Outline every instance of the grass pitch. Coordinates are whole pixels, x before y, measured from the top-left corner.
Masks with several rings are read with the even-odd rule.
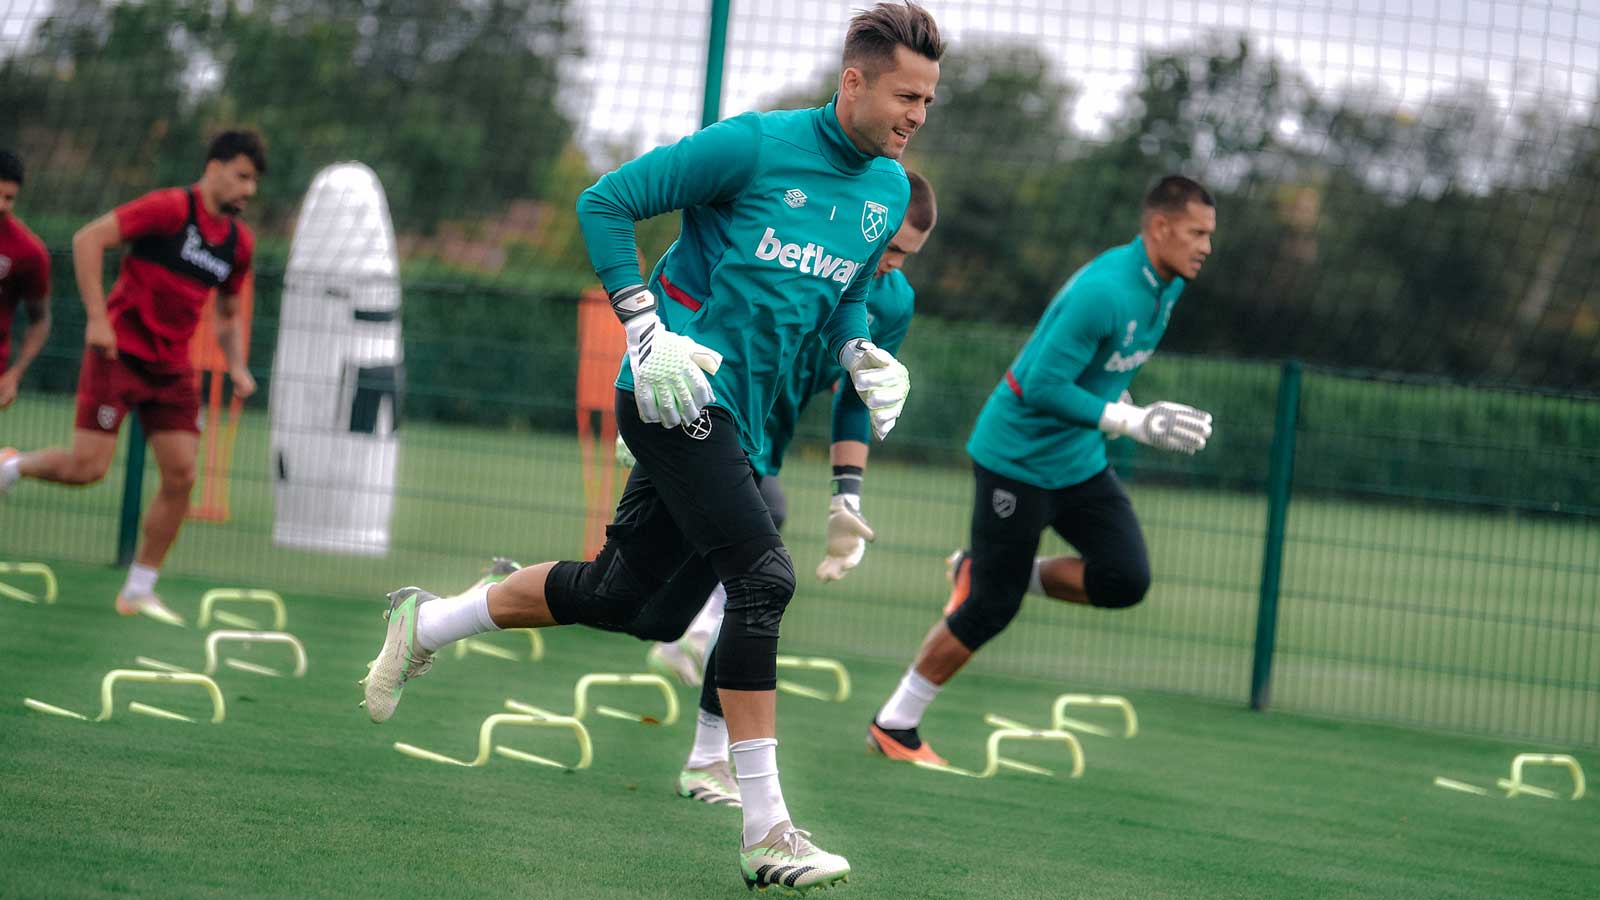
[[[888,763],[863,751],[863,727],[895,683],[944,599],[941,557],[963,540],[972,487],[965,471],[876,462],[868,475],[867,512],[882,536],[850,579],[822,588],[808,575],[820,553],[828,490],[826,461],[797,450],[783,475],[792,503],[787,535],[802,583],[785,623],[784,652],[842,658],[856,689],[846,704],[782,698],[779,752],[790,809],[821,845],[851,858],[850,896],[975,898],[1592,897],[1599,882],[1597,803],[1472,797],[1432,787],[1436,774],[1490,786],[1517,753],[1600,745],[1594,645],[1600,630],[1600,534],[1587,522],[1297,497],[1291,511],[1275,683],[1275,708],[1550,738],[1512,742],[1245,709],[1264,515],[1261,497],[1131,484],[1158,578],[1145,605],[1117,614],[1036,601],[933,705],[923,733],[957,765],[980,765],[987,711],[1041,725],[1062,690],[1126,693],[1141,714],[1138,739],[1084,738],[1089,770],[1080,780],[1012,774],[977,782]],[[290,602],[288,630],[303,638],[312,662],[306,679],[271,679],[222,669],[228,721],[190,726],[127,714],[129,698],[197,714],[206,711],[201,693],[133,685],[112,722],[86,725],[26,710],[26,696],[94,715],[100,676],[140,655],[198,666],[204,635],[111,612],[122,572],[110,569],[122,472],[82,492],[24,483],[0,505],[0,559],[51,561],[62,581],[56,606],[0,605],[0,897],[740,897],[736,814],[676,799],[670,788],[689,743],[694,692],[681,690],[685,719],[665,729],[594,718],[595,767],[572,774],[496,758],[481,770],[439,766],[395,753],[396,740],[459,756],[473,750],[477,725],[509,696],[564,710],[582,673],[641,670],[644,646],[627,638],[572,628],[546,632],[549,655],[540,663],[448,658],[410,689],[395,720],[381,727],[367,721],[356,682],[381,641],[381,592],[411,582],[449,593],[467,586],[490,554],[531,561],[579,554],[584,488],[571,437],[411,424],[404,430],[392,552],[386,560],[346,559],[274,547],[265,416],[247,414],[239,430],[230,522],[189,524],[163,574],[161,593],[190,619],[208,587],[273,587]],[[33,395],[0,418],[0,443],[34,447],[66,439],[71,403]],[[559,757],[555,736],[509,731],[505,743]],[[284,648],[265,646],[235,654],[281,668]],[[1018,748],[1020,759],[1064,768],[1050,748]],[[1539,770],[1536,783],[1561,788],[1561,773]],[[1576,754],[1598,780],[1600,755]],[[524,637],[493,638],[525,654]]]
[[[394,721],[375,727],[366,718],[355,681],[381,641],[380,603],[290,592],[288,630],[303,638],[312,663],[305,679],[273,679],[222,669],[229,716],[222,725],[169,723],[126,713],[128,698],[198,714],[206,709],[201,692],[133,685],[110,723],[89,724],[38,714],[21,705],[28,695],[93,714],[101,674],[143,655],[198,666],[203,634],[115,616],[109,605],[122,575],[104,566],[58,564],[63,598],[53,607],[0,602],[0,842],[5,860],[0,897],[489,897],[630,898],[747,896],[736,870],[737,813],[677,799],[670,788],[689,741],[694,691],[679,691],[686,715],[673,727],[652,727],[595,717],[593,769],[571,773],[495,758],[481,770],[448,767],[403,757],[390,746],[400,739],[456,756],[470,752],[478,723],[511,696],[563,710],[581,673],[641,670],[644,646],[627,638],[572,628],[546,631],[548,656],[538,663],[449,657],[410,688]],[[1084,737],[1088,770],[1079,780],[1008,774],[983,782],[935,774],[869,756],[861,743],[865,723],[898,678],[901,665],[847,656],[856,691],[843,705],[781,697],[780,756],[789,807],[823,846],[849,856],[856,871],[844,896],[955,898],[1593,897],[1600,818],[1593,796],[1579,802],[1471,797],[1431,787],[1435,774],[1490,785],[1522,745],[1278,714],[1155,693],[1130,693],[1142,720],[1136,739]],[[989,710],[1034,723],[1044,721],[1060,684],[978,672],[957,680],[933,707],[923,733],[956,763],[977,765]],[[169,577],[163,584],[171,605],[192,618],[208,581]],[[506,743],[559,756],[556,736],[509,731]],[[263,645],[233,655],[281,665],[283,648]],[[1065,760],[1043,747],[1018,750],[1018,757],[1049,766]],[[491,639],[525,654],[520,634]],[[1590,773],[1600,773],[1600,756],[1579,754]],[[1557,786],[1556,772],[1539,772],[1540,783]]]
[[[1414,502],[1365,503],[1298,495],[1290,505],[1273,682],[1273,708],[1595,748],[1600,745],[1600,528],[1584,517],[1518,514]],[[345,597],[370,597],[407,583],[450,591],[492,554],[511,556],[525,563],[583,555],[585,484],[573,436],[407,422],[402,428],[390,554],[378,559],[343,557],[274,546],[272,465],[266,416],[250,412],[239,426],[231,480],[232,517],[227,523],[189,523],[163,570],[208,581]],[[1149,482],[1150,465],[1176,465],[1171,456],[1138,458],[1124,472],[1149,545],[1155,582],[1144,604],[1118,613],[1072,609],[1034,597],[1026,602],[1016,624],[976,658],[974,671],[1055,680],[1065,689],[1158,690],[1241,704],[1248,698],[1264,545],[1265,501],[1258,493],[1180,489]],[[800,590],[785,620],[785,637],[819,652],[905,665],[947,594],[941,559],[965,541],[972,500],[971,470],[876,460],[866,476],[865,511],[881,536],[849,579],[823,587],[811,575],[823,549],[829,485],[826,457],[804,442],[791,451],[782,474],[791,509],[785,536],[800,577]],[[120,463],[104,484],[78,491],[24,482],[0,505],[0,558],[109,562],[114,556],[122,472]],[[67,439],[72,407],[65,399],[31,396],[0,417],[0,444],[32,448]],[[1048,534],[1042,552],[1066,549]],[[147,499],[156,475],[146,468]]]

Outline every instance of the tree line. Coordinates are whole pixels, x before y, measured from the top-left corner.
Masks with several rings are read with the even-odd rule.
[[[1166,346],[1181,351],[1441,375],[1460,380],[1600,392],[1600,208],[1600,123],[1592,103],[1576,114],[1566,102],[1500,101],[1469,82],[1410,111],[1377,87],[1333,94],[1313,89],[1304,74],[1244,36],[1218,33],[1186,44],[1145,50],[1135,85],[1103,130],[1087,136],[1072,125],[1082,87],[1036,44],[957,42],[945,59],[938,103],[905,162],[931,178],[940,197],[940,227],[922,255],[908,264],[922,316],[1029,326],[1073,269],[1136,232],[1138,196],[1159,174],[1183,171],[1207,183],[1220,205],[1215,255],[1185,297]],[[0,64],[0,144],[19,148],[32,168],[19,211],[57,244],[87,217],[155,186],[191,181],[208,131],[238,121],[268,136],[272,168],[250,217],[263,233],[264,265],[289,232],[298,198],[318,168],[341,159],[361,159],[381,175],[415,283],[460,285],[444,316],[485,291],[494,305],[519,292],[568,292],[591,278],[571,206],[601,167],[575,143],[581,111],[572,67],[586,41],[566,0],[253,0],[249,5],[192,0],[58,0],[47,20]],[[774,106],[826,101],[836,75],[831,70],[772,102]],[[646,256],[664,249],[676,223],[668,216],[641,229]]]

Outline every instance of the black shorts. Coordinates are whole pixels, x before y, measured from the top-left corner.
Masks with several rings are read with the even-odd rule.
[[[671,642],[681,638],[703,607],[720,581],[708,560],[697,554],[684,562],[678,570],[646,603],[635,618],[623,626],[609,629],[626,633],[645,641]],[[781,530],[786,516],[787,502],[777,476],[758,476],[757,486],[767,507],[775,528]]]
[[[974,464],[975,496],[970,532],[971,588],[967,600],[946,620],[950,630],[966,647],[975,650],[1003,630],[1017,613],[1030,580],[1033,562],[1043,530],[1050,526],[1079,553],[1085,562],[1085,590],[1092,605],[1121,608],[1138,602],[1147,590],[1150,576],[1145,541],[1130,501],[1112,469],[1108,468],[1081,483],[1052,491],[1011,479]]]
[[[640,420],[632,393],[618,390],[615,405],[618,429],[638,461],[626,484],[597,565],[593,589],[607,600],[599,616],[570,608],[571,603],[584,601],[576,592],[559,589],[546,597],[557,622],[580,622],[623,628],[681,568],[696,556],[704,558],[720,582],[745,574],[754,561],[782,543],[756,482],[756,475],[740,442],[739,430],[727,411],[712,407],[696,420],[673,429]]]

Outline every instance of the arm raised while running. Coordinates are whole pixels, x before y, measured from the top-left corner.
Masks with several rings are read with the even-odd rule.
[[[756,173],[761,143],[760,119],[754,114],[747,114],[715,124],[667,146],[657,148],[607,174],[582,194],[577,203],[578,220],[592,263],[606,290],[613,294],[641,283],[634,223],[671,211],[732,201],[746,188]]]
[[[749,113],[709,127],[674,144],[651,151],[608,174],[580,196],[576,210],[593,266],[610,296],[613,309],[626,330],[628,359],[633,373],[635,399],[641,419],[671,428],[695,419],[714,398],[706,373],[715,373],[721,362],[721,355],[684,336],[667,331],[658,315],[655,295],[641,282],[634,223],[673,210],[731,202],[748,186],[756,170],[761,144],[759,118]]]

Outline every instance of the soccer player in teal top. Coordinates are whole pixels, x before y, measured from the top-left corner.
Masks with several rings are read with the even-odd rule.
[[[765,425],[766,449],[752,460],[764,498],[780,532],[787,515],[787,502],[777,479],[800,417],[811,401],[826,391],[833,399],[831,458],[835,474],[835,490],[828,521],[829,552],[817,569],[818,577],[825,581],[837,580],[859,563],[872,532],[860,512],[859,487],[868,452],[870,424],[867,410],[856,392],[834,390],[848,376],[815,340],[804,349],[781,386]],[[930,184],[919,174],[907,172],[911,192],[904,221],[881,257],[867,296],[867,318],[872,341],[896,356],[911,324],[915,293],[900,268],[908,257],[921,251],[937,219],[936,199]],[[685,600],[696,610],[701,606],[680,574],[672,584],[672,601],[652,600],[647,610],[649,621],[627,631],[642,638],[684,636],[674,643],[658,643],[647,658],[652,668],[677,677],[692,686],[700,685],[706,651],[720,624],[723,594],[715,588],[703,611],[684,629],[681,617]],[[635,461],[619,437],[618,460],[629,468]],[[693,574],[705,577],[709,570]]]
[[[753,461],[760,491],[776,528],[781,532],[787,516],[787,502],[778,475],[801,414],[814,398],[830,392],[833,398],[832,436],[833,494],[828,512],[826,554],[815,571],[822,581],[838,580],[858,565],[875,533],[861,512],[861,487],[869,452],[869,413],[854,390],[834,390],[847,376],[818,344],[809,344],[784,382],[765,427],[767,449]],[[740,792],[729,770],[728,730],[719,698],[716,655],[706,658],[706,649],[721,625],[725,594],[708,562],[698,559],[687,562],[626,627],[618,629],[642,639],[659,641],[646,656],[649,667],[702,687],[694,746],[678,779],[678,795],[714,805],[739,805]],[[880,259],[866,304],[873,341],[891,353],[898,353],[914,313],[914,292],[900,269],[907,257],[921,250],[937,220],[936,200],[930,184],[918,174],[908,173],[911,190],[905,221]],[[619,459],[632,466],[625,444],[619,441]]]
[[[761,498],[750,459],[764,450],[763,426],[780,384],[806,341],[819,337],[861,395],[880,441],[894,425],[910,387],[906,369],[869,339],[864,302],[871,275],[904,213],[909,190],[899,159],[933,101],[943,44],[932,16],[915,4],[882,3],[850,20],[836,99],[822,108],[740,115],[646,154],[602,178],[578,200],[579,220],[594,264],[627,331],[627,355],[617,382],[618,430],[638,459],[598,558],[587,562],[548,562],[521,569],[487,590],[443,601],[415,587],[392,592],[385,643],[366,680],[366,706],[375,722],[391,717],[406,681],[426,671],[440,646],[497,628],[578,624],[622,626],[689,558],[705,557],[728,593],[716,674],[744,802],[740,866],[747,885],[804,888],[840,881],[850,870],[845,858],[820,850],[793,826],[779,787],[775,733],[776,655],[780,621],[795,586],[794,568]],[[682,230],[645,285],[640,283],[633,223],[675,209],[682,210]]]
[[[928,634],[915,661],[868,728],[868,747],[894,759],[943,762],[917,734],[923,713],[945,683],[1014,618],[1035,569],[1035,554],[1043,528],[1053,527],[1082,557],[1060,561],[1066,571],[1057,597],[1105,608],[1126,608],[1141,601],[1151,581],[1144,540],[1130,502],[1106,459],[1105,438],[1124,436],[1161,449],[1192,454],[1204,448],[1212,432],[1210,414],[1170,401],[1139,407],[1119,399],[1158,345],[1184,284],[1196,276],[1209,253],[1216,220],[1213,198],[1197,183],[1179,175],[1163,178],[1144,198],[1140,235],[1128,244],[1108,250],[1075,273],[1052,300],[1036,328],[983,407],[967,447],[974,464],[976,487],[968,551],[958,564],[957,589],[946,615]]]

